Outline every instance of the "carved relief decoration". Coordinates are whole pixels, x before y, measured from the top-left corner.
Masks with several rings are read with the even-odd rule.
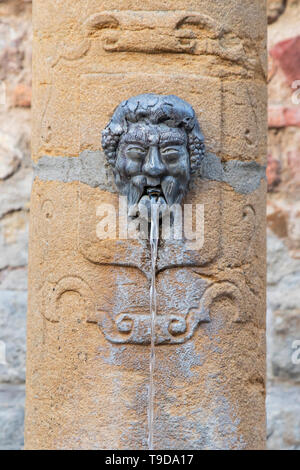
[[[87,36],[91,38],[100,37],[103,49],[108,52],[130,52],[153,53],[182,53],[196,55],[210,54],[219,56],[224,59],[237,62],[247,62],[247,54],[245,53],[243,41],[225,28],[214,19],[204,14],[197,12],[175,11],[171,12],[151,11],[107,11],[94,14],[87,19],[84,26],[87,32]]]

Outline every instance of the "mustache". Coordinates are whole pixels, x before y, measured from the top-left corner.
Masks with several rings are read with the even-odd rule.
[[[178,179],[172,176],[167,176],[161,179],[160,185],[162,192],[162,196],[165,200],[168,205],[180,203],[182,198],[187,191],[187,186]],[[128,182],[127,191],[128,202],[130,206],[137,204],[145,193],[145,189],[147,186],[147,180],[145,176],[140,175],[134,177]]]

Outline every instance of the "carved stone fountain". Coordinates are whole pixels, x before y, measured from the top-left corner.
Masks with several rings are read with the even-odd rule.
[[[186,317],[179,311],[176,316],[168,311],[165,315],[157,316],[156,276],[159,234],[159,211],[164,222],[168,211],[168,242],[171,238],[171,223],[177,231],[182,220],[182,214],[179,220],[171,217],[171,210],[181,203],[188,190],[191,174],[197,171],[205,154],[204,139],[193,108],[183,100],[173,95],[145,94],[130,98],[119,105],[114,113],[112,118],[102,135],[102,146],[113,171],[117,188],[125,196],[129,214],[138,218],[142,217],[144,205],[144,213],[151,224],[150,233],[151,264],[150,315],[143,316],[138,313],[124,313],[116,322],[119,334],[124,333],[123,340],[144,344],[151,342],[148,416],[149,428],[149,448],[153,449],[154,426],[155,372],[155,344],[178,342],[191,335],[200,322],[209,319],[209,312],[195,311],[188,310]],[[182,244],[182,234],[179,239]]]
[[[33,137],[32,145],[35,174],[31,204],[27,385],[26,445],[28,449],[252,449],[264,448],[265,434],[265,181],[266,109],[264,48],[265,44],[264,1],[232,0],[221,5],[207,0],[200,2],[175,0],[167,11],[163,0],[144,2],[143,10],[127,11],[124,2],[107,1],[103,10],[92,1],[46,2],[47,8],[35,0],[35,27]]]

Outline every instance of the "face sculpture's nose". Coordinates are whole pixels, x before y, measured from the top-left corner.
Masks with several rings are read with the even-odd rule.
[[[158,177],[162,176],[165,172],[166,168],[161,159],[160,153],[158,147],[156,146],[151,146],[148,153],[143,166],[143,173],[147,176],[154,177]]]

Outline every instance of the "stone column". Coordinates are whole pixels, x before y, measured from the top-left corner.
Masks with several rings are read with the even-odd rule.
[[[232,0],[224,3],[207,0],[172,0],[172,11],[163,0],[144,1],[96,0],[34,0],[33,126],[32,149],[35,172],[31,203],[27,381],[26,449],[147,449],[148,424],[147,419],[149,377],[149,244],[126,240],[99,240],[96,233],[98,222],[97,208],[102,203],[120,204],[112,175],[101,147],[101,133],[116,106],[123,100],[141,93],[175,94],[193,105],[205,137],[206,151],[200,171],[193,177],[190,190],[184,202],[204,205],[204,245],[198,250],[190,252],[184,240],[174,245],[162,242],[159,247],[157,282],[159,318],[168,327],[166,335],[156,344],[154,447],[160,449],[259,449],[265,446],[265,238],[266,66],[265,48],[266,17],[264,0]],[[171,324],[179,319],[186,325],[179,332]]]

